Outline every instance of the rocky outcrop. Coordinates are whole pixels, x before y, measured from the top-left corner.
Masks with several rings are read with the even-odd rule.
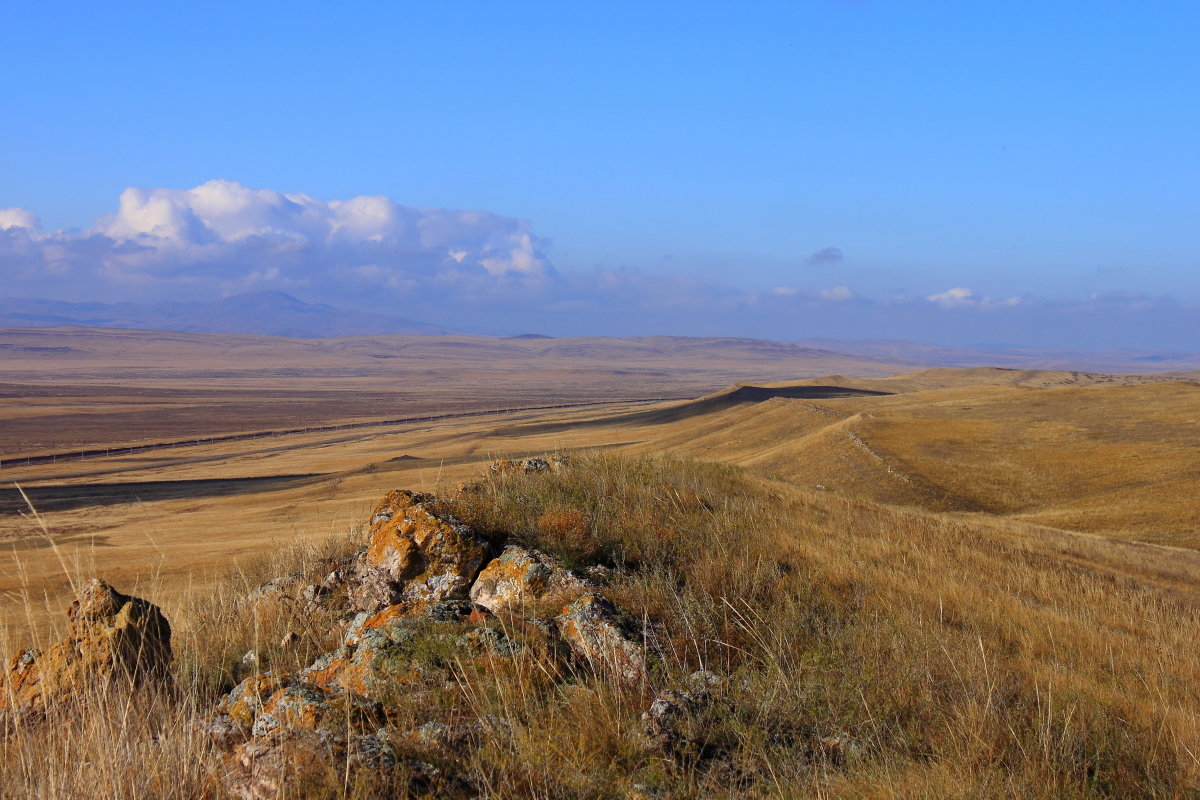
[[[237,746],[227,759],[226,790],[240,800],[281,800],[293,797],[342,797],[347,785],[355,787],[356,796],[387,798],[396,797],[425,797],[456,798],[473,796],[463,782],[445,774],[434,765],[400,755],[384,730],[361,734],[319,728],[315,730],[289,729],[271,738],[253,740]]]
[[[609,601],[597,594],[588,594],[567,605],[554,620],[558,633],[575,654],[597,670],[607,673],[628,684],[635,684],[644,680],[646,655],[644,648],[630,637],[619,623],[616,610]]]
[[[342,765],[354,780],[366,785],[379,784],[382,797],[405,796],[404,791],[437,791],[437,797],[472,796],[467,785],[421,761],[401,757],[384,727],[397,710],[389,704],[406,700],[409,706],[436,708],[457,689],[453,669],[481,658],[509,658],[521,651],[521,645],[497,630],[439,621],[427,615],[411,617],[394,607],[372,615],[360,614],[347,631],[345,643],[292,676],[263,673],[246,678],[217,705],[216,714],[199,725],[227,755],[226,789],[234,796],[251,800],[283,800],[296,785],[318,786],[345,776],[329,772],[331,765]],[[442,746],[470,741],[480,730],[479,725],[451,727],[433,721],[400,738],[412,746]],[[396,785],[397,776],[408,775]]]
[[[567,661],[635,687],[646,681],[646,650],[624,627],[617,609],[597,592],[597,583],[609,583],[617,573],[599,568],[588,580],[571,572],[554,555],[517,545],[507,546],[494,559],[487,539],[448,513],[432,496],[394,490],[372,512],[368,548],[301,597],[313,603],[338,593],[357,614],[344,621],[339,645],[294,674],[260,672],[240,682],[201,725],[226,755],[228,792],[246,800],[277,800],[297,781],[319,786],[332,764],[342,764],[355,781],[387,781],[408,769],[407,789],[438,786],[442,797],[470,789],[411,756],[438,751],[441,765],[449,750],[477,747],[484,736],[512,730],[509,720],[426,717],[431,710],[461,707],[463,687],[477,674],[493,680],[519,664],[513,660],[533,653],[542,679],[560,680]],[[661,738],[668,738],[678,715],[671,696],[663,695],[651,708],[646,731],[659,724]],[[528,460],[513,467],[536,473],[551,468],[548,461]],[[288,579],[287,597],[295,596],[295,580]]]
[[[165,683],[169,678],[168,669],[172,658],[170,625],[158,607],[142,599],[121,594],[103,581],[94,578],[82,588],[68,611],[69,624],[66,638],[42,653],[32,650],[23,651],[11,660],[4,675],[0,677],[0,710],[23,714],[40,712],[60,701],[85,700],[112,689],[134,688],[149,682]]]
[[[563,454],[553,454],[547,459],[536,457],[512,460],[508,459],[500,459],[493,461],[489,468],[491,472],[501,474],[515,472],[536,473],[550,471],[559,471],[566,468],[569,464],[568,457]]]
[[[488,543],[458,519],[434,509],[431,496],[398,490],[386,496],[372,514],[370,547],[357,560],[348,592],[352,607],[366,611],[373,611],[395,605],[403,605],[416,610],[444,600],[466,599],[471,584],[488,557]]]
[[[520,652],[523,645],[496,629],[467,627],[426,614],[415,617],[403,605],[390,607],[372,615],[361,614],[350,624],[341,647],[321,657],[299,675],[302,679],[321,688],[349,692],[366,699],[387,702],[400,693],[440,687],[452,678],[449,666],[488,656],[509,658]],[[440,603],[434,610],[445,609]]]
[[[510,545],[479,574],[470,591],[471,601],[493,612],[509,609],[518,610],[530,605],[536,601],[557,599],[567,601],[586,593],[591,587],[589,583],[571,573],[554,557],[536,550]]]

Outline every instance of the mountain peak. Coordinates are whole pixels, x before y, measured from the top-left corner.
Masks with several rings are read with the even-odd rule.
[[[235,295],[209,302],[164,302],[155,304],[119,303],[75,303],[47,300],[21,299],[0,299],[0,327],[51,327],[74,326],[212,333],[244,333],[299,338],[313,338],[397,334],[440,335],[455,331],[409,319],[340,309],[326,304],[307,303],[281,291],[261,291]]]

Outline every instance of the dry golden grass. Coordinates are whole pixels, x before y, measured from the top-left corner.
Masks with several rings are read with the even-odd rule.
[[[548,476],[487,475],[483,492],[455,500],[452,510],[495,535],[554,550],[573,566],[602,563],[622,570],[605,591],[649,638],[654,656],[648,684],[624,688],[533,649],[512,663],[457,665],[457,690],[430,707],[400,704],[396,730],[434,718],[509,721],[463,753],[413,752],[459,774],[484,797],[622,798],[639,783],[670,797],[1188,797],[1200,792],[1199,553],[1200,509],[1194,499],[1200,484],[1200,389],[1195,384],[1062,373],[975,371],[923,373],[880,380],[826,379],[806,382],[896,392],[876,397],[782,397],[755,403],[716,398],[654,411],[590,410],[516,414],[337,436],[315,435],[37,468],[21,473],[48,526],[15,514],[11,496],[0,496],[0,646],[4,654],[53,639],[75,580],[93,574],[162,605],[176,629],[178,695],[97,698],[98,713],[59,712],[52,725],[33,727],[6,721],[0,735],[0,798],[218,797],[223,764],[187,722],[249,670],[242,657],[252,649],[264,665],[295,670],[335,643],[337,606],[315,614],[285,605],[266,613],[240,600],[253,585],[286,572],[318,577],[330,560],[362,543],[357,528],[376,499],[391,487],[441,490],[478,474],[489,459],[594,447],[567,472]],[[647,749],[637,718],[658,689],[684,688],[683,677],[702,666],[727,676],[715,703],[686,721],[687,742],[671,755]],[[61,413],[81,429],[97,419],[76,407],[30,406],[17,396],[8,403],[36,428]],[[265,404],[282,398],[241,374],[226,383]],[[333,769],[312,796],[357,797]],[[145,408],[175,411],[154,389]],[[249,350],[249,369],[274,352]]]
[[[661,435],[645,442],[641,451],[663,450],[740,464],[804,486],[820,485],[847,496],[927,509],[1005,516],[1062,528],[1187,547],[1200,546],[1200,506],[1194,501],[1200,473],[1195,443],[1200,437],[1200,384],[1187,382],[1084,379],[1069,373],[1038,373],[976,370],[847,383],[877,388],[905,389],[891,396],[807,400],[779,398],[752,405],[733,406],[672,426],[661,426]],[[951,386],[929,388],[935,376]],[[997,386],[996,372],[1008,379]]]
[[[1200,658],[1200,556],[1189,552],[1052,531],[1013,521],[976,519],[894,508],[793,486],[718,464],[593,453],[557,475],[489,475],[481,492],[459,496],[448,507],[486,532],[553,551],[575,564],[603,563],[619,570],[605,591],[646,637],[651,653],[648,683],[625,687],[586,671],[564,670],[533,649],[511,662],[457,665],[457,688],[435,706],[409,707],[393,724],[401,727],[434,719],[506,721],[484,727],[475,747],[423,754],[460,776],[482,797],[602,798],[627,796],[636,783],[669,798],[799,797],[1191,797],[1200,789]],[[221,765],[184,721],[240,676],[242,653],[257,648],[265,662],[288,670],[329,645],[322,620],[282,612],[265,616],[237,599],[266,576],[295,572],[311,575],[359,541],[351,534],[247,568],[176,619],[180,696],[147,698],[35,728],[7,723],[0,741],[0,797],[216,797]],[[725,676],[712,701],[684,720],[682,741],[668,752],[648,747],[637,718],[657,690],[686,687],[685,676],[702,667]],[[330,785],[298,787],[296,796],[366,797],[332,779]],[[314,635],[296,650],[274,647],[283,634],[309,626]]]
[[[856,375],[886,375],[896,370],[893,364],[786,344],[744,339],[695,339],[671,337],[510,340],[462,336],[389,336],[307,340],[252,336],[88,329],[0,329],[0,461],[39,454],[234,433],[473,410],[632,398],[697,396],[743,379],[774,380],[838,371]]]
[[[723,402],[719,397],[647,413],[616,408],[531,412],[357,432],[285,437],[2,472],[0,477],[20,480],[44,512],[59,547],[114,580],[130,582],[158,573],[164,608],[174,613],[176,600],[245,559],[299,539],[319,538],[359,520],[382,493],[395,485],[430,490],[473,477],[492,457],[530,455],[557,449],[603,446],[634,453],[668,452],[744,466],[803,487],[823,486],[841,496],[972,516],[997,516],[1111,536],[1189,547],[1200,543],[1200,507],[1193,501],[1200,474],[1194,447],[1200,415],[1197,384],[1062,373],[995,370],[939,371],[870,381],[839,379],[846,386],[897,392],[891,396],[780,398],[754,403]],[[69,598],[55,555],[34,523],[17,515],[23,501],[10,489],[0,489],[0,623],[28,624],[19,592],[32,587],[41,597],[34,623],[41,624]],[[806,385],[838,383],[833,378],[810,381]]]

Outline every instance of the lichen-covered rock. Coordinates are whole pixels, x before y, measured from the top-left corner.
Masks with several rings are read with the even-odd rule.
[[[4,673],[0,678],[0,710],[13,709],[22,709],[32,704],[35,698],[40,700],[39,671],[37,662],[38,652],[33,649],[26,649],[14,656],[9,662]]]
[[[317,728],[320,722],[331,713],[330,699],[322,690],[302,684],[292,684],[280,688],[266,700],[256,716],[251,731],[252,735],[256,737],[265,736],[281,728],[313,730]]]
[[[239,725],[248,728],[252,726],[257,715],[269,698],[286,685],[287,677],[270,671],[253,675],[242,681],[221,700],[217,707],[218,713],[226,715]]]
[[[371,614],[359,614],[348,627],[341,647],[322,656],[297,676],[302,680],[322,688],[349,692],[370,700],[389,702],[400,696],[411,697],[423,687],[437,689],[454,683],[452,667],[486,657],[510,658],[521,652],[523,645],[500,631],[490,628],[464,628],[456,623],[440,622],[429,616],[412,618],[402,605]]]
[[[374,610],[401,604],[417,609],[445,600],[465,599],[471,584],[487,558],[489,543],[452,515],[440,513],[431,506],[429,496],[403,492],[391,492],[376,510],[372,518],[371,539],[367,551],[360,556],[355,566],[355,580],[347,590],[352,607],[362,610]]]
[[[264,606],[271,603],[296,599],[301,587],[300,576],[292,574],[274,578],[255,587],[248,592],[244,599],[246,603],[255,606]]]
[[[645,649],[626,635],[618,621],[615,608],[604,598],[595,594],[588,594],[566,606],[554,621],[559,634],[575,653],[595,669],[604,671],[630,684],[641,682],[645,676]]]
[[[23,651],[11,660],[4,675],[0,677],[0,710],[24,714],[44,710],[47,705],[62,700],[81,700],[113,688],[132,688],[148,682],[167,682],[172,655],[170,625],[158,607],[142,599],[121,594],[103,581],[94,578],[82,588],[68,611],[69,624],[66,638],[40,654],[32,650]]]
[[[268,739],[256,739],[238,746],[227,760],[226,789],[235,797],[245,800],[281,800],[287,797],[308,797],[341,796],[345,779],[350,778],[352,785],[369,786],[380,793],[369,796],[399,796],[405,793],[405,783],[412,789],[424,788],[438,772],[427,764],[402,764],[383,733],[347,736],[327,730],[288,729]],[[400,766],[408,767],[402,775],[394,775]]]
[[[288,676],[267,672],[248,677],[217,704],[214,717],[199,722],[199,726],[219,743],[229,745],[252,738],[261,738],[285,730],[313,730],[322,727],[340,730],[349,722],[358,728],[384,722],[384,709],[376,703],[343,691],[337,687],[323,687],[309,680],[307,675]]]
[[[502,474],[515,472],[538,473],[553,469],[558,470],[566,466],[567,461],[565,456],[552,456],[550,461],[539,457],[534,457],[526,459],[498,459],[489,464],[489,470],[494,473]]]
[[[470,590],[470,599],[475,603],[493,612],[505,609],[517,609],[541,599],[560,599],[564,602],[587,592],[590,587],[588,583],[565,569],[557,559],[539,551],[511,545],[504,548],[500,556],[490,561],[476,579]]]
[[[435,499],[431,494],[406,490],[393,490],[384,496],[372,511],[370,523],[372,533],[382,525],[393,519],[397,514],[414,505],[430,503]]]

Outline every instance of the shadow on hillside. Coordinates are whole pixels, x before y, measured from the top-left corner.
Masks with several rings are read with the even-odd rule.
[[[669,423],[717,412],[739,405],[759,403],[776,398],[812,400],[857,397],[887,396],[894,393],[828,385],[809,385],[774,387],[741,385],[725,391],[669,407],[631,413],[587,421],[507,426],[496,431],[496,435],[525,435],[533,433],[548,433],[585,427],[596,427],[654,425]]]
[[[95,484],[59,485],[27,487],[23,490],[39,513],[43,513],[131,503],[219,496],[241,495],[298,486],[311,479],[325,477],[318,473],[259,477]],[[0,516],[12,516],[29,510],[29,506],[16,488],[0,489]]]

